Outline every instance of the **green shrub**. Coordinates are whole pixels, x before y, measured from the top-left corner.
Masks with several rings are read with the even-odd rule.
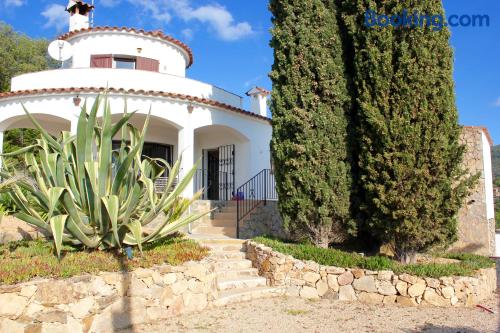
[[[406,273],[418,276],[438,278],[444,276],[472,276],[478,269],[491,267],[495,264],[491,259],[477,255],[469,254],[444,254],[443,257],[447,258],[460,260],[460,263],[442,264],[435,263],[417,264],[410,264],[406,265],[383,256],[363,256],[357,253],[344,252],[340,250],[319,248],[308,244],[302,244],[288,243],[275,239],[264,237],[257,237],[254,240],[272,248],[276,251],[293,256],[294,258],[302,260],[311,260],[323,265],[350,268],[359,268],[376,271],[381,270],[392,270],[397,274]]]

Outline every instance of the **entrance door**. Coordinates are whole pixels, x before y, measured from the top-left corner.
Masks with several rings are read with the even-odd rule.
[[[207,156],[207,196],[208,200],[219,200],[219,152],[218,148],[213,150],[206,150]]]

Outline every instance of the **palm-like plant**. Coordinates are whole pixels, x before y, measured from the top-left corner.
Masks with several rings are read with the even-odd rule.
[[[180,161],[170,166],[165,159],[142,157],[142,150],[149,121],[149,114],[141,132],[128,122],[133,114],[125,112],[117,122],[113,124],[109,104],[105,97],[97,96],[89,114],[85,102],[78,120],[76,136],[64,131],[57,140],[43,129],[25,108],[26,114],[41,133],[37,143],[4,156],[23,154],[31,180],[21,180],[10,186],[10,194],[20,210],[15,216],[52,234],[58,256],[63,242],[91,249],[102,249],[121,248],[124,244],[136,246],[142,251],[142,244],[162,239],[187,224],[195,221],[207,213],[186,214],[192,202],[200,197],[199,192],[190,199],[182,198],[181,194],[189,184],[196,170],[196,165],[176,184],[175,180],[179,175]],[[161,176],[167,174],[169,178],[163,193],[156,193],[154,183]],[[112,150],[112,140],[121,131],[121,144],[118,150]],[[163,219],[157,226],[144,230],[159,214],[164,214]],[[98,122],[97,113],[103,108],[102,120]],[[2,173],[2,177],[9,177],[9,173]]]

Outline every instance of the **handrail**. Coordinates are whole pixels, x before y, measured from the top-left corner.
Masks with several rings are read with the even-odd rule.
[[[237,238],[239,238],[241,221],[257,207],[262,204],[266,205],[268,200],[277,200],[278,198],[275,186],[275,179],[272,170],[268,169],[263,169],[263,170],[239,187],[235,192],[235,198],[237,202],[237,221],[236,230]]]

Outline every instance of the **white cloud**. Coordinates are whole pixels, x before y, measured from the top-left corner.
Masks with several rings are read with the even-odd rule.
[[[183,29],[181,32],[183,36],[187,41],[191,41],[193,39],[194,35],[194,31],[192,29],[186,28],[187,29]]]
[[[65,6],[58,4],[49,4],[41,14],[43,16],[48,20],[43,27],[46,28],[54,28],[58,31],[62,31],[68,24],[68,15],[65,10]]]
[[[496,107],[500,107],[500,97],[494,102],[494,106]]]
[[[233,15],[223,6],[216,3],[214,4],[197,7],[193,7],[190,0],[127,0],[132,4],[141,7],[152,16],[155,20],[166,23],[170,22],[174,14],[186,22],[196,21],[208,25],[209,29],[214,32],[220,39],[228,41],[233,41],[241,39],[255,33],[248,22],[235,22]]]
[[[27,2],[24,0],[3,0],[2,2],[5,7],[19,7],[25,4]]]

